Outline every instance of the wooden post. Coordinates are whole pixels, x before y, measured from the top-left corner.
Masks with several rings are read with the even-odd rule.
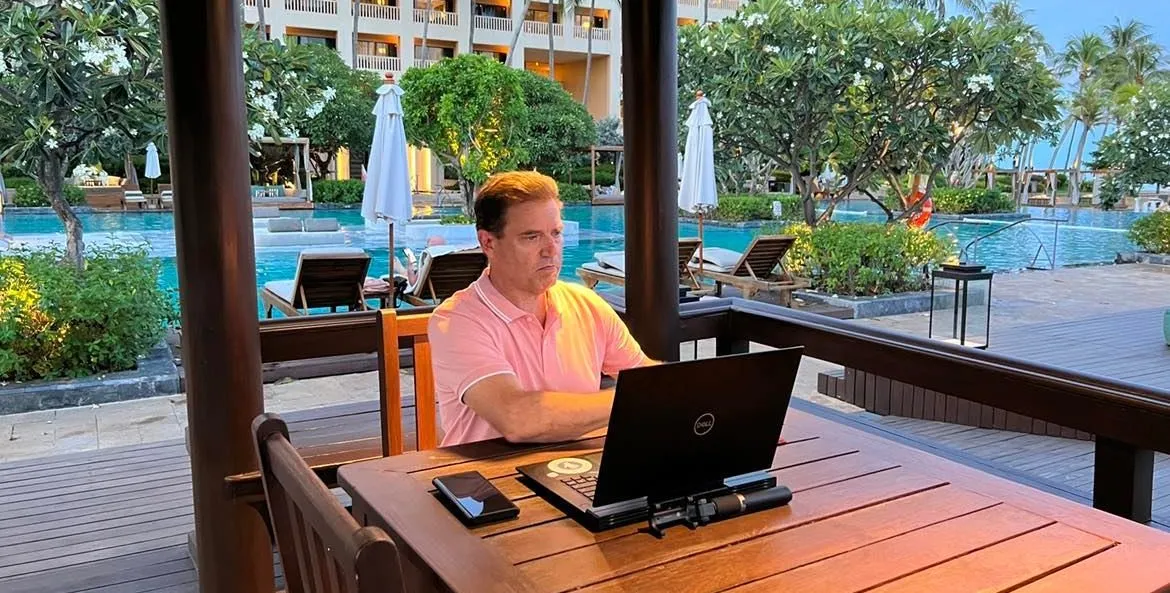
[[[1142,523],[1148,523],[1152,516],[1153,478],[1154,455],[1152,450],[1137,448],[1131,445],[1096,435],[1094,462],[1094,486],[1093,507]]]
[[[677,2],[673,0],[646,0],[641,2],[626,2],[622,9],[624,104],[626,125],[625,148],[628,158],[626,195],[624,202],[626,217],[626,292],[627,318],[632,333],[648,356],[659,360],[674,361],[679,359],[679,335],[677,173]]]
[[[249,198],[249,169],[238,0],[161,0],[160,5],[165,88],[173,186],[177,264],[180,292],[183,352],[186,375],[189,435],[200,590],[204,593],[272,591],[274,584],[271,544],[261,517],[248,506],[230,502],[224,494],[224,477],[258,469],[249,424],[263,409],[253,236]]]

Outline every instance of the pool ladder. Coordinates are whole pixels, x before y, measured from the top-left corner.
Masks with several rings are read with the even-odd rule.
[[[1053,270],[1057,268],[1057,262],[1056,258],[1060,224],[1068,223],[1070,219],[1044,218],[1029,218],[1015,221],[979,236],[967,243],[959,252],[959,261],[965,263],[978,263],[978,251],[980,243],[984,240],[1014,227],[1031,222],[1049,223],[1053,225],[1052,249],[1048,249],[1043,238],[1031,228],[1023,226],[1037,241],[1039,245],[1027,269],[1032,270]],[[946,221],[930,227],[926,230],[932,230],[952,224],[988,224],[988,220],[970,219]],[[1038,267],[1037,263],[1043,253],[1047,267]],[[973,253],[973,259],[967,259],[969,253]]]

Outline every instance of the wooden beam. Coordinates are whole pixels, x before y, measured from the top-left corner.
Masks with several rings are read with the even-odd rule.
[[[249,195],[249,169],[238,0],[161,0],[160,9],[171,170],[174,187],[175,233],[182,319],[193,490],[200,589],[203,593],[271,591],[274,585],[270,543],[261,517],[244,505],[234,504],[223,496],[223,482],[227,476],[257,469],[250,424],[263,409],[253,236]]]
[[[1093,507],[1102,510],[1143,523],[1148,523],[1152,517],[1153,477],[1154,455],[1152,450],[1139,448],[1105,437],[1098,436],[1095,441]]]
[[[639,2],[626,2],[622,8],[625,150],[627,156],[625,206],[626,216],[626,295],[630,330],[648,356],[660,360],[674,361],[679,359],[679,338],[677,196],[677,2],[673,0],[646,0]]]

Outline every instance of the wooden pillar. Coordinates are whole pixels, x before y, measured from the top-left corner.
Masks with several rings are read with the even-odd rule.
[[[678,187],[677,168],[677,0],[645,0],[624,3],[622,10],[622,44],[626,171],[625,211],[626,215],[626,300],[628,325],[647,355],[659,360],[672,361],[679,359],[679,302],[677,200]]]
[[[238,0],[160,0],[160,12],[174,210],[191,461],[200,589],[204,593],[272,591],[274,587],[271,544],[260,516],[247,506],[230,502],[224,495],[224,477],[258,468],[250,435],[250,421],[263,410],[253,237],[249,195],[249,172]]]
[[[1095,444],[1094,465],[1094,486],[1093,507],[1142,523],[1148,523],[1152,516],[1154,452],[1097,435]]]

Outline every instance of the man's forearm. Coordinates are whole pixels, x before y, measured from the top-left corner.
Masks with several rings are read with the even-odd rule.
[[[553,442],[569,440],[607,425],[612,407],[614,394],[613,390],[606,390],[593,394],[584,394],[553,392],[526,392],[510,408],[504,437],[514,442]]]

